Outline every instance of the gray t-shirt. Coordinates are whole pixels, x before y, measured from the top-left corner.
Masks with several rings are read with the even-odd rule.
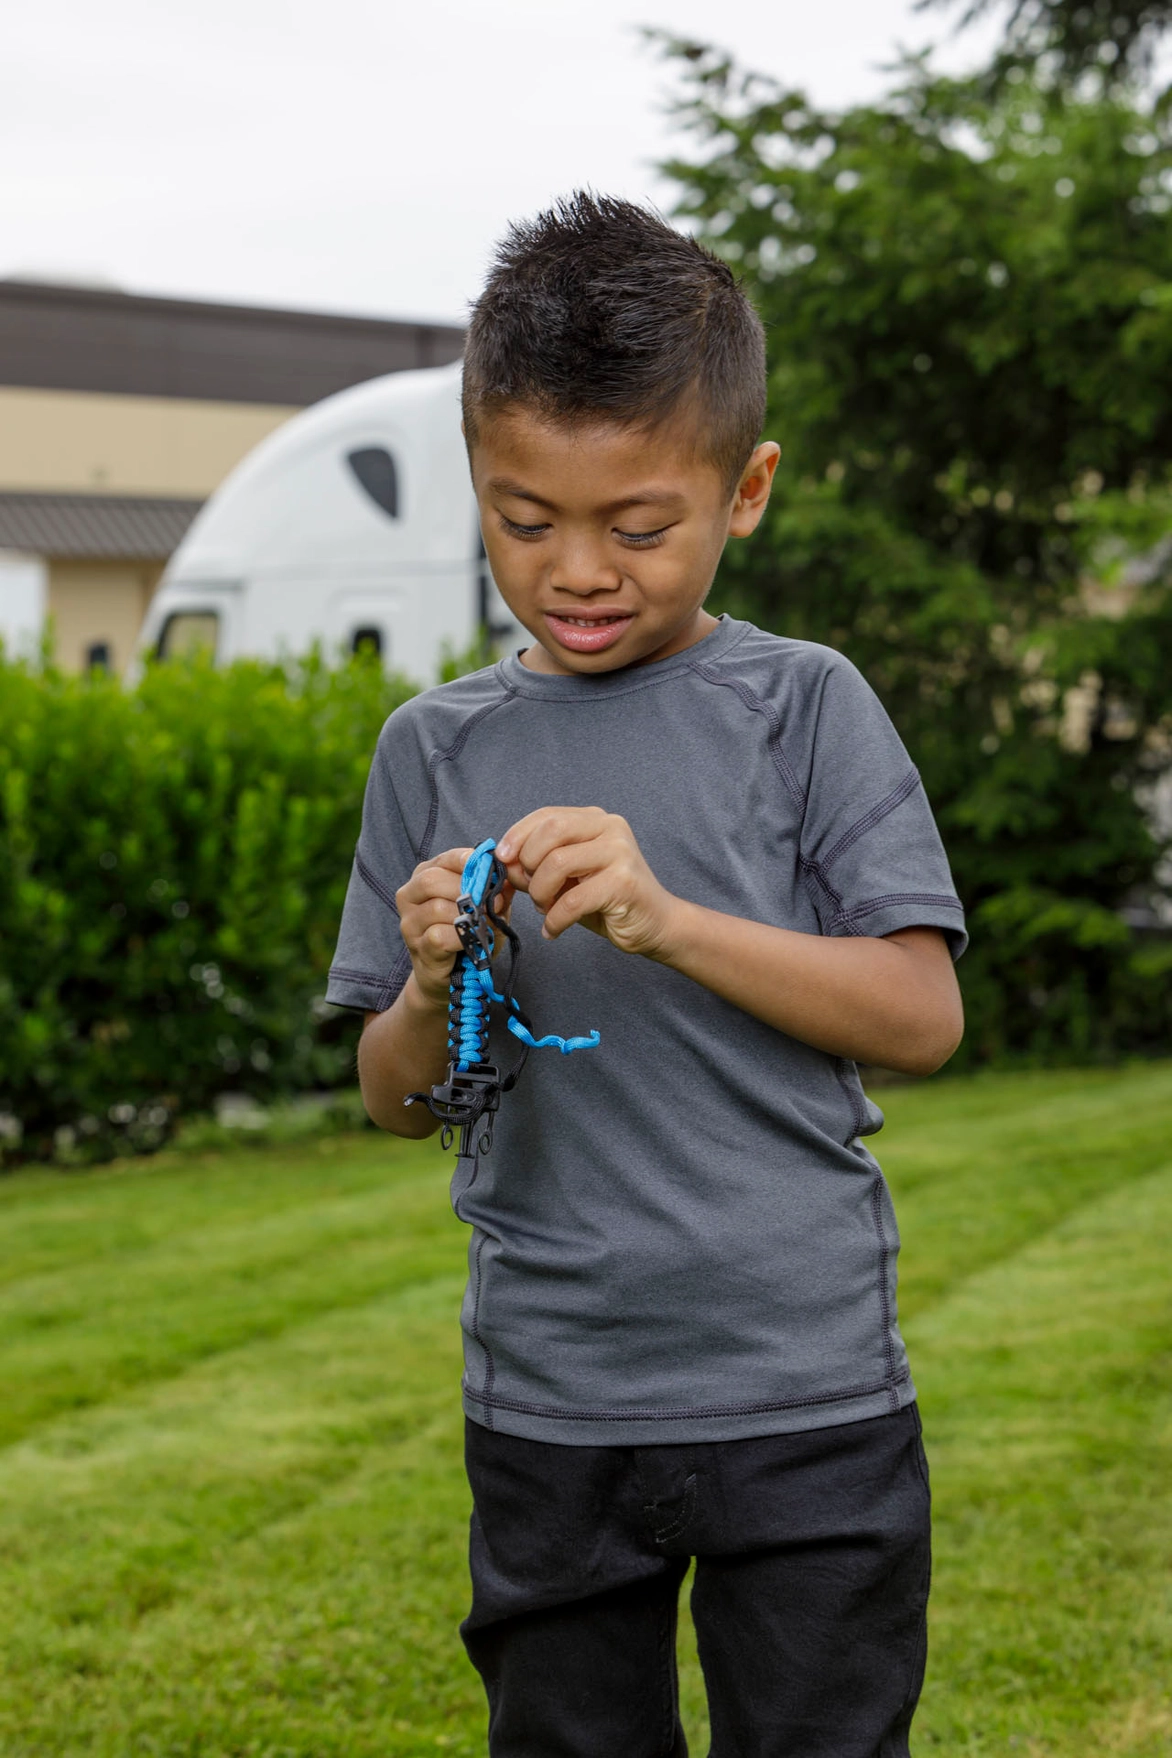
[[[454,1181],[453,1206],[472,1229],[465,1306],[465,1409],[473,1419],[507,1433],[567,1444],[649,1444],[731,1439],[841,1424],[896,1410],[915,1397],[895,1311],[898,1232],[883,1175],[860,1139],[883,1124],[852,1064],[787,1037],[669,968],[619,951],[582,926],[546,943],[528,897],[517,895],[512,918],[524,945],[517,996],[538,1034],[601,1031],[601,1046],[571,1055],[533,1051],[519,1086],[503,1098],[492,1145],[473,1182]],[[347,1007],[386,1010],[410,971],[393,895],[422,858],[503,832],[540,806],[599,806],[626,818],[658,879],[674,894],[725,913],[812,934],[881,936],[916,924],[942,927],[958,955],[964,944],[963,915],[920,778],[874,693],[846,658],[822,646],[776,637],[727,616],[697,645],[658,663],[592,676],[550,676],[527,670],[517,657],[412,699],[388,720],[376,750],[328,998]],[[518,1047],[501,1031],[491,1046],[498,1065],[509,1067]]]

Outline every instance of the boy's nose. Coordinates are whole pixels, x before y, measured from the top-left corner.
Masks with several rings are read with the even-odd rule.
[[[556,590],[562,590],[581,596],[601,591],[613,591],[621,585],[622,575],[611,558],[594,545],[576,544],[561,549],[555,559],[549,577],[549,583]]]

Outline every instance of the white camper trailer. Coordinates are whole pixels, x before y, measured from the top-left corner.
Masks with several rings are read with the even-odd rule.
[[[219,660],[304,653],[316,641],[330,657],[366,645],[380,653],[386,666],[429,684],[435,677],[446,643],[458,652],[470,647],[483,627],[497,642],[524,636],[499,597],[484,558],[460,427],[458,365],[391,374],[338,393],[290,419],[251,452],[208,501],[172,558],[144,621],[139,653],[173,654],[201,645]]]

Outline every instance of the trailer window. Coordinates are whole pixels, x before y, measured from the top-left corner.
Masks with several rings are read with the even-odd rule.
[[[366,447],[348,452],[346,461],[360,486],[382,511],[392,518],[399,517],[399,497],[396,464],[390,452],[382,447]]]
[[[167,619],[160,634],[157,649],[159,657],[188,657],[198,652],[204,652],[214,659],[218,643],[219,613],[213,610],[173,612]]]

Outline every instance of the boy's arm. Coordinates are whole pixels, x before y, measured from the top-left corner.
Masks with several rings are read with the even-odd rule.
[[[395,1003],[384,1013],[367,1012],[358,1051],[359,1082],[366,1111],[376,1125],[401,1136],[419,1140],[433,1133],[440,1125],[424,1104],[407,1107],[404,1100],[410,1092],[427,1091],[444,1078],[448,1062],[447,1041],[447,997],[440,1003],[423,995],[412,972]]]
[[[497,851],[515,888],[527,890],[544,917],[543,935],[553,939],[577,921],[603,935],[621,950],[646,956],[668,965],[775,1028],[831,1054],[913,1074],[933,1073],[955,1051],[963,1030],[961,999],[947,946],[939,929],[913,926],[882,938],[834,938],[791,931],[723,914],[672,896],[655,878],[625,820],[593,808],[547,808],[524,817],[500,841]]]

